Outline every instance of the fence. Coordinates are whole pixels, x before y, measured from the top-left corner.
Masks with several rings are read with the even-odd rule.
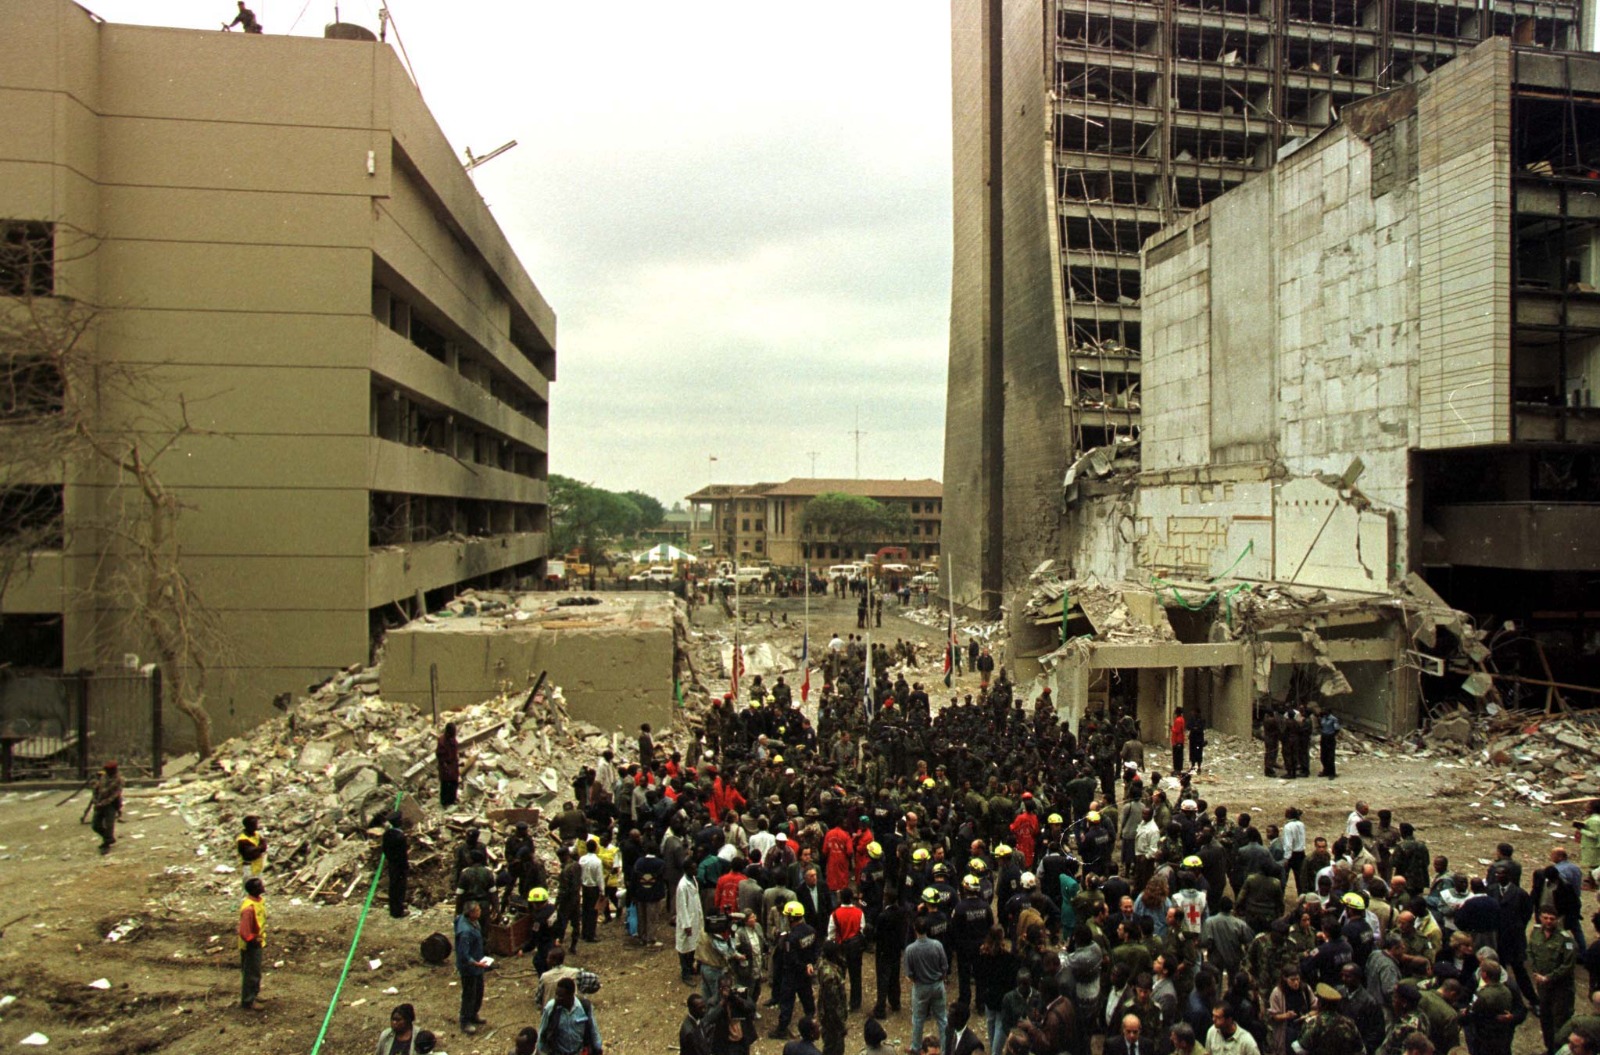
[[[0,780],[87,780],[106,760],[117,759],[125,777],[161,776],[163,739],[160,672],[152,669],[149,674],[139,671],[72,672],[0,670]]]

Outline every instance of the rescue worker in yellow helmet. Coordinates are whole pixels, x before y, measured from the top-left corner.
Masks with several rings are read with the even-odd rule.
[[[797,899],[784,904],[783,913],[790,921],[790,931],[777,942],[774,955],[778,971],[776,997],[779,1008],[778,1022],[770,1035],[772,1039],[787,1040],[797,997],[806,1016],[814,1016],[816,1012],[814,989],[815,968],[821,952],[822,939],[806,920],[804,907]]]

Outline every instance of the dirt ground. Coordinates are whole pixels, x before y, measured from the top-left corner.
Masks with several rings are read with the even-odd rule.
[[[49,1036],[49,1050],[126,1055],[131,1052],[300,1054],[312,1050],[358,919],[364,887],[338,905],[315,905],[277,896],[267,874],[269,918],[262,1014],[238,1009],[238,961],[232,933],[238,905],[238,875],[212,873],[218,862],[230,862],[230,847],[208,847],[204,856],[179,816],[153,793],[130,793],[115,852],[102,858],[88,827],[78,824],[85,796],[59,806],[64,792],[0,794],[0,993],[17,999],[0,1012],[0,1048],[9,1050],[35,1030]],[[1509,840],[1528,861],[1541,861],[1570,818],[1479,793],[1481,772],[1473,758],[1448,761],[1364,755],[1342,759],[1338,781],[1264,779],[1258,752],[1224,740],[1210,751],[1199,784],[1209,802],[1254,812],[1264,824],[1299,804],[1311,833],[1335,834],[1356,797],[1414,823],[1433,851],[1477,873],[1496,842]],[[322,1050],[338,1053],[370,1052],[393,1004],[410,1001],[418,1008],[418,1026],[435,1030],[450,1055],[509,1052],[516,1030],[538,1022],[531,965],[525,960],[506,960],[489,975],[482,1032],[469,1038],[454,1028],[458,989],[451,969],[423,965],[417,945],[429,932],[451,932],[448,910],[440,906],[406,920],[390,920],[379,892]],[[607,1050],[622,1055],[674,1050],[685,994],[670,946],[645,952],[625,945],[621,923],[602,925],[600,944],[580,948],[575,962],[600,973],[604,987],[594,1000]],[[831,632],[854,630],[853,604],[818,600],[813,607],[813,648],[822,648]],[[925,683],[937,682],[936,630],[903,619],[890,607],[881,632],[928,644]],[[791,628],[764,631],[798,650],[800,601],[752,601],[745,610],[790,612]],[[1538,1047],[1537,1022],[1531,1019],[1518,1036],[1517,1055]],[[109,944],[105,934],[127,918],[140,921],[128,938]],[[704,608],[696,613],[695,626],[718,630],[727,620]],[[903,1040],[910,1020],[904,1013],[888,1022],[891,1037]],[[776,1055],[780,1045],[763,1039],[756,1051]],[[855,1017],[850,1051],[859,1046],[859,1016]],[[104,977],[110,989],[89,986]]]

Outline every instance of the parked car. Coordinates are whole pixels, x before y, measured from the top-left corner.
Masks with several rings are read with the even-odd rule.
[[[911,585],[916,586],[927,586],[931,588],[939,586],[941,582],[940,576],[937,573],[925,572],[912,577],[910,581]]]

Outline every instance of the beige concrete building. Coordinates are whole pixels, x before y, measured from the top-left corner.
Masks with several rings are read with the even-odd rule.
[[[1600,55],[1552,52],[1493,37],[1414,83],[1344,106],[1338,121],[1255,177],[1145,241],[1142,471],[1122,479],[1110,462],[1083,465],[1069,492],[1067,569],[1076,580],[1119,585],[1124,604],[1150,630],[1141,644],[1081,587],[1037,600],[1025,654],[1054,656],[1063,699],[1086,701],[1097,670],[1138,669],[1140,711],[1149,735],[1182,703],[1225,730],[1248,732],[1252,704],[1318,698],[1355,723],[1390,734],[1410,732],[1432,705],[1498,691],[1507,706],[1542,706],[1548,684],[1595,685],[1600,676],[1594,578],[1600,571],[1600,413],[1591,392],[1600,364],[1600,221],[1592,154],[1600,139]],[[1494,635],[1480,643],[1468,625]]]
[[[950,345],[943,479],[950,492],[949,543],[956,594],[992,614],[1042,559],[1062,559],[1075,543],[1062,501],[1062,481],[1075,460],[1097,450],[1129,476],[1140,468],[1138,438],[1148,434],[1152,409],[1144,359],[1152,334],[1140,246],[1157,232],[1261,173],[1311,139],[1359,99],[1416,81],[1496,35],[1551,54],[1592,46],[1596,6],[1584,0],[1508,0],[1490,5],[1429,0],[952,0],[953,240]]]
[[[542,574],[546,548],[547,406],[555,368],[555,320],[391,49],[374,41],[232,34],[107,24],[65,0],[0,5],[0,225],[9,244],[33,239],[54,252],[36,294],[98,305],[93,354],[138,370],[156,408],[171,414],[182,399],[196,432],[160,464],[161,480],[187,505],[179,522],[183,566],[223,623],[232,648],[210,683],[211,710],[223,735],[269,715],[271,698],[367,658],[378,632],[466,583],[499,585]],[[5,638],[32,651],[6,659],[72,668],[99,665],[142,647],[117,635],[92,587],[101,552],[77,523],[114,500],[115,483],[70,463],[54,479],[4,482],[41,488],[63,517],[62,549],[41,553],[0,599]]]
[[[794,478],[782,483],[709,485],[687,497],[695,513],[690,552],[755,562],[766,561],[782,567],[857,559],[863,555],[837,539],[818,536],[804,529],[802,513],[808,501],[826,492],[866,496],[884,504],[904,507],[911,521],[911,534],[905,539],[885,539],[876,544],[905,546],[914,562],[936,561],[940,550],[943,497],[942,485],[936,480],[887,480]]]

